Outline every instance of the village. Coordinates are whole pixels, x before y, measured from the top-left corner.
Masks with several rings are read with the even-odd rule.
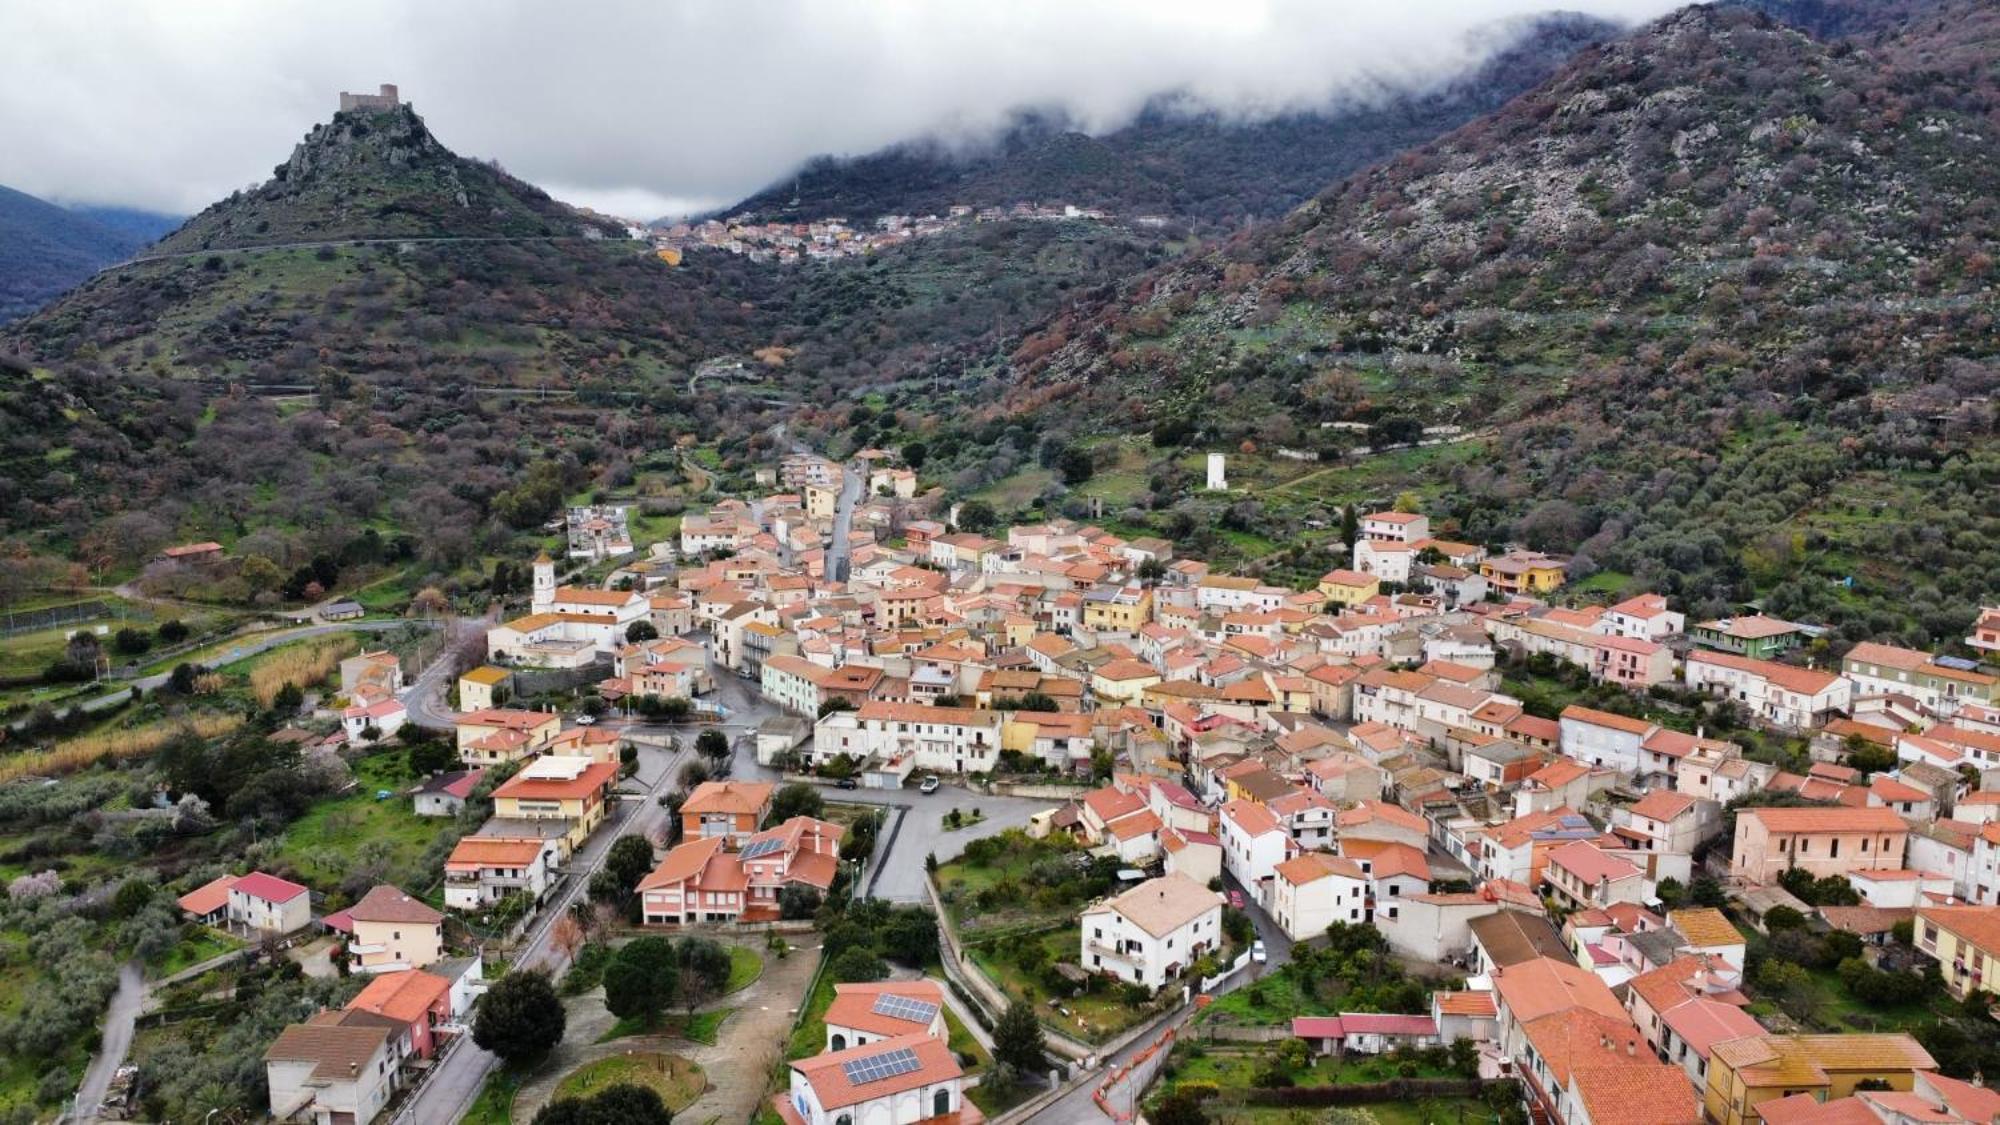
[[[1020,201],[1006,207],[954,204],[942,215],[882,215],[869,227],[851,225],[847,219],[832,217],[804,222],[759,221],[759,217],[747,214],[651,227],[643,231],[663,260],[676,265],[685,253],[695,250],[718,250],[747,257],[750,261],[791,264],[866,256],[881,249],[977,224],[1010,221],[1112,221],[1112,216],[1104,210],[1061,203]],[[1166,226],[1164,216],[1139,216],[1130,220],[1134,226]]]
[[[789,1037],[780,1084],[711,1075],[683,1101],[796,1125],[880,1120],[1082,1120],[1230,1106],[1355,1104],[1416,1094],[1484,1121],[1626,1122],[1990,1121],[2000,1099],[1918,1039],[1923,1020],[2000,992],[2000,693],[2000,608],[1951,652],[1857,643],[1834,659],[1821,628],[1755,613],[1691,623],[1658,593],[1603,603],[1568,595],[1566,559],[1455,541],[1418,510],[1357,511],[1346,563],[1301,591],[1215,571],[1160,538],[1126,538],[1068,518],[974,532],[891,451],[866,449],[845,465],[799,451],[756,474],[769,492],[717,502],[641,552],[617,504],[573,507],[559,524],[565,555],[528,561],[525,613],[481,623],[480,657],[446,677],[375,649],[340,661],[337,729],[299,727],[297,739],[356,753],[449,731],[425,776],[392,795],[420,817],[491,813],[451,848],[438,889],[376,885],[339,911],[315,911],[320,888],[256,869],[211,880],[178,897],[186,919],[265,946],[330,935],[332,963],[368,982],[353,999],[289,1027],[263,1052],[274,1118],[441,1120],[515,1070],[480,1037],[481,1008],[532,970],[603,981],[603,1009],[624,1004],[613,966],[656,933],[713,962],[677,1035]],[[727,997],[748,987],[779,1015],[754,1021]],[[841,919],[878,911],[873,938]]]

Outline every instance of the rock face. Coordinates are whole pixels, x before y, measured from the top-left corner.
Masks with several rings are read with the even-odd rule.
[[[392,109],[345,109],[307,134],[267,183],[214,204],[160,244],[163,253],[362,239],[616,236],[621,231],[581,215],[493,165],[460,158],[435,138],[411,106],[402,104]]]

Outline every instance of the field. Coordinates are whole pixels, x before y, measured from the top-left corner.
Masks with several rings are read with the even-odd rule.
[[[1149,1006],[1128,1006],[1116,993],[1108,990],[1059,999],[1067,1015],[1050,1006],[1051,995],[1039,977],[1028,974],[1012,961],[1001,959],[995,946],[972,948],[971,959],[1004,993],[1028,1000],[1045,1025],[1088,1042],[1103,1042],[1140,1022],[1153,1012]],[[1023,941],[1038,941],[1047,949],[1049,962],[1077,959],[1081,932],[1073,926],[1029,938],[1014,939],[1002,944],[1010,949]]]
[[[154,968],[154,977],[167,977],[213,958],[243,947],[245,943],[239,939],[206,926],[190,927],[191,932]]]
[[[278,862],[292,866],[311,886],[334,887],[366,861],[390,873],[409,869],[451,823],[449,819],[418,817],[402,791],[417,779],[409,768],[406,750],[376,753],[355,763],[356,786],[344,796],[320,802],[286,830]],[[420,896],[430,888],[412,886],[405,888]],[[378,800],[381,790],[392,795]]]
[[[201,738],[218,738],[235,730],[243,724],[241,716],[212,714],[165,720],[135,727],[106,729],[62,741],[47,751],[34,751],[12,756],[0,764],[0,784],[31,776],[72,773],[104,761],[114,762],[150,755],[180,733],[190,730]]]
[[[656,1090],[670,1110],[679,1110],[691,1103],[707,1088],[706,1078],[700,1067],[681,1056],[660,1052],[629,1052],[620,1056],[602,1059],[585,1065],[565,1076],[556,1087],[555,1099],[588,1097],[612,1085],[635,1084]]]

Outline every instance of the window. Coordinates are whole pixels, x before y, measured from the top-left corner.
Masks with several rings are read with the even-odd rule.
[[[1840,843],[1839,839],[1835,837],[1830,843],[1830,858],[1838,858]]]

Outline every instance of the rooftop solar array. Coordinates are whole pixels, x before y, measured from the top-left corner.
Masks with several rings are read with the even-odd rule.
[[[935,1018],[938,1012],[938,1005],[896,994],[885,993],[877,997],[872,1007],[873,1013],[927,1025]]]
[[[886,1078],[909,1073],[918,1069],[921,1065],[914,1051],[908,1048],[899,1048],[891,1051],[842,1064],[844,1075],[851,1085],[861,1085]]]
[[[744,860],[759,858],[781,849],[785,841],[779,837],[767,839],[750,843],[744,850],[740,858]]]

